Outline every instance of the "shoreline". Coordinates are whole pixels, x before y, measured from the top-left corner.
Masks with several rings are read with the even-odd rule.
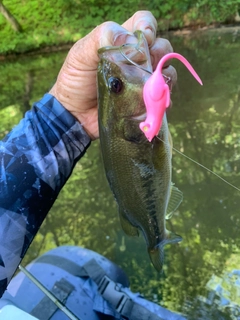
[[[232,33],[240,32],[240,22],[235,24],[223,25],[215,25],[217,24],[212,25],[199,27],[200,26],[194,26],[184,27],[181,29],[172,30],[164,31],[160,31],[157,33],[163,37],[167,35],[176,36],[186,36],[204,32],[218,32],[225,33],[234,32]],[[28,50],[24,52],[18,52],[6,54],[0,54],[0,62],[10,60],[14,60],[22,57],[29,56],[33,56],[41,54],[47,54],[57,52],[66,51],[70,49],[75,42],[76,41],[65,43],[49,46],[45,46],[41,48],[37,48],[32,50]]]

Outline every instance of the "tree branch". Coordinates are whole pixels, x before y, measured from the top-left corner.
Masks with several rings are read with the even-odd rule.
[[[17,32],[21,32],[22,30],[22,29],[20,25],[16,19],[14,17],[3,4],[1,0],[0,3],[0,13],[2,13],[2,14],[10,24],[15,31]]]

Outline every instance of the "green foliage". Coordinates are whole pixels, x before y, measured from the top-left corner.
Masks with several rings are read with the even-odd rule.
[[[194,6],[193,5],[187,16],[191,19],[192,23],[197,20],[203,24],[209,24],[213,22],[217,22],[221,23],[222,22],[233,21],[234,16],[235,16],[238,11],[240,2],[239,0],[221,1],[198,0]]]
[[[147,10],[152,11],[158,22],[159,30],[166,30],[174,28],[180,28],[187,25],[210,24],[216,22],[224,23],[228,21],[232,21],[239,8],[240,0],[212,0],[214,1],[202,0],[195,1],[189,0],[170,0],[166,1],[162,0],[154,0],[146,2],[139,0],[112,0],[111,2],[102,0],[51,0],[47,1],[43,0],[5,0],[4,4],[12,14],[19,22],[23,29],[23,33],[16,33],[0,13],[0,54],[10,53],[15,52],[19,53],[34,50],[47,46],[57,45],[76,41],[98,25],[107,20],[115,21],[120,24],[127,19],[135,12],[139,10]]]
[[[0,139],[1,139],[11,130],[14,125],[18,123],[21,119],[21,114],[19,105],[11,105],[13,106],[9,106],[0,111],[1,124]]]
[[[0,92],[1,90],[0,99],[0,110],[9,106],[15,105],[19,106],[23,115],[27,111],[32,103],[42,96],[43,93],[48,91],[54,83],[60,68],[67,53],[59,53],[57,54],[35,56],[30,58],[29,56],[22,57],[13,61],[3,62],[0,65]]]

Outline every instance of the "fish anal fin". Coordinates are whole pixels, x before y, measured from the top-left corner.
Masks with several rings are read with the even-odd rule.
[[[170,198],[168,204],[167,210],[166,217],[165,217],[167,220],[171,218],[173,214],[177,209],[178,207],[181,203],[183,199],[183,195],[181,191],[173,185],[171,187]]]
[[[123,214],[120,212],[119,211],[119,216],[121,225],[124,232],[129,236],[139,236],[139,232],[137,227],[133,226],[128,220],[129,219],[125,218],[124,214]]]
[[[181,241],[182,241],[182,237],[181,236],[176,234],[173,232],[167,230],[166,232],[167,236],[165,240],[164,239],[165,243],[164,245],[173,243],[177,243]]]

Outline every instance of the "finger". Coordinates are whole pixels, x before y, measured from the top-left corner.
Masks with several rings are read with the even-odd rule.
[[[100,33],[101,31],[100,40],[100,47],[111,46],[118,46],[122,45],[126,43],[135,43],[139,40],[134,36],[133,32],[129,31],[122,26],[114,22],[106,22],[101,25],[101,28]]]
[[[163,56],[174,51],[170,43],[167,39],[159,38],[157,38],[155,42],[151,48],[150,49],[151,60],[153,68],[153,70],[155,70],[157,66],[158,63]],[[171,60],[167,60],[165,64],[164,63],[164,67],[168,67],[170,64]]]
[[[102,24],[97,27],[89,34],[74,45],[71,53],[74,59],[77,63],[81,59],[82,63],[85,63],[87,68],[92,70],[96,68],[96,64],[98,63],[99,59],[97,51],[102,47],[109,46],[116,46],[121,45],[125,43],[137,43],[137,38],[133,34],[134,31],[139,30],[143,31],[150,47],[154,43],[157,26],[156,20],[153,16],[149,11],[140,11],[136,13],[121,26],[114,22],[106,22]]]
[[[147,11],[137,11],[132,17],[122,24],[122,26],[126,29],[131,32],[135,32],[137,30],[141,30],[144,34],[147,40],[149,46],[150,46],[154,43],[156,36],[157,26],[157,22],[151,12]]]
[[[133,34],[121,26],[114,22],[105,22],[97,27],[90,33],[86,36],[77,42],[70,51],[72,64],[76,63],[74,68],[77,68],[78,64],[85,65],[85,70],[93,70],[97,68],[97,64],[99,60],[98,54],[98,50],[103,47],[110,46],[116,46],[121,45],[125,43],[137,43],[137,38]]]
[[[177,80],[177,74],[176,69],[172,66],[171,65],[167,67],[162,70],[162,72],[163,74],[171,79],[170,84],[169,84],[171,88],[176,84]]]

